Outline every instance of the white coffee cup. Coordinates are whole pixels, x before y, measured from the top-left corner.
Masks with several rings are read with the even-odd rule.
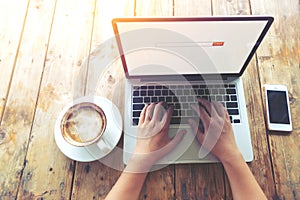
[[[76,104],[69,108],[65,113],[62,118],[60,126],[60,130],[63,137],[65,141],[74,146],[79,147],[84,147],[92,154],[97,154],[98,149],[104,153],[108,152],[112,149],[111,145],[102,138],[104,132],[105,132],[107,124],[107,119],[105,114],[103,110],[97,105],[91,102],[82,102],[77,104]]]

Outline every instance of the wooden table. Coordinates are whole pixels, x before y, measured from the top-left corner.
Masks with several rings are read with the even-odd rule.
[[[105,96],[113,101],[123,113],[122,85],[123,72],[119,61],[115,61],[105,72],[101,62],[112,59],[117,53],[115,44],[106,41],[113,36],[110,20],[118,16],[200,16],[207,15],[274,15],[275,22],[252,60],[243,76],[249,120],[255,157],[249,166],[269,199],[300,199],[300,125],[299,120],[300,100],[300,5],[298,0],[277,1],[267,0],[116,0],[47,0],[43,1],[37,0],[25,1],[13,0],[7,1],[1,0],[0,5],[0,101],[0,200],[13,199],[103,199],[117,179],[121,172],[105,165],[98,161],[83,163],[70,160],[61,153],[54,140],[54,125],[58,114],[67,103],[80,96],[94,94]],[[141,199],[232,199],[229,183],[221,164],[186,164],[182,165],[171,165],[155,172],[151,172],[148,176],[141,195]],[[266,130],[264,102],[262,88],[264,83],[275,84],[284,84],[288,86],[294,129],[289,135],[273,134]],[[102,71],[102,79],[98,83],[98,75]],[[121,166],[123,162],[115,161]]]

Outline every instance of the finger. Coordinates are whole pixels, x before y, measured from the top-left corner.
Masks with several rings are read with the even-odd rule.
[[[197,114],[202,123],[202,126],[203,124],[205,130],[207,130],[208,126],[208,125],[210,122],[211,118],[203,107],[198,105],[192,105],[192,108]]]
[[[162,127],[166,128],[166,126],[169,126],[171,120],[173,109],[171,106],[170,108],[168,108],[166,112],[163,116],[162,120],[160,121],[165,125]]]
[[[145,117],[145,121],[150,121],[151,120],[153,115],[153,111],[155,107],[155,103],[151,103],[147,108],[146,110]]]
[[[204,142],[204,138],[205,136],[203,131],[202,133],[200,129],[199,131],[198,125],[198,122],[197,122],[193,119],[189,119],[188,121],[190,125],[193,132],[196,133],[198,140],[202,145],[203,140]]]
[[[214,101],[212,102],[213,106],[213,110],[214,114],[218,114],[218,116],[223,117],[224,117],[225,113],[225,109],[221,103],[216,101]]]
[[[165,113],[166,110],[165,109],[163,105],[164,103],[162,102],[160,102],[156,104],[153,112],[153,118],[159,120],[159,122],[162,118],[164,112]]]
[[[142,110],[140,114],[139,124],[145,123],[144,122],[145,118],[145,114],[148,106],[150,105],[148,104],[146,104]]]
[[[208,101],[202,98],[198,98],[198,100],[199,106],[203,107],[203,109],[204,107],[209,116],[211,116],[212,104]]]

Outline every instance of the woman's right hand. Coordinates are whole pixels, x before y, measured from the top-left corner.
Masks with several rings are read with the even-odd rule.
[[[206,100],[202,99],[198,99],[198,105],[193,105],[192,108],[197,114],[199,118],[200,122],[198,123],[195,119],[190,119],[189,122],[194,133],[196,133],[197,138],[204,148],[209,151],[214,155],[222,162],[231,161],[229,160],[234,159],[238,156],[240,159],[241,155],[239,150],[235,141],[233,130],[231,125],[229,115],[227,111],[220,102],[210,102]],[[199,123],[202,123],[203,128],[199,128]]]

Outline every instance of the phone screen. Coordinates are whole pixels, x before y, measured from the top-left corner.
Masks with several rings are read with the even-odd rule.
[[[267,91],[269,110],[268,109],[270,120],[271,123],[284,124],[290,124],[289,114],[288,111],[288,107],[287,103],[288,103],[285,91],[277,91],[269,90]]]

